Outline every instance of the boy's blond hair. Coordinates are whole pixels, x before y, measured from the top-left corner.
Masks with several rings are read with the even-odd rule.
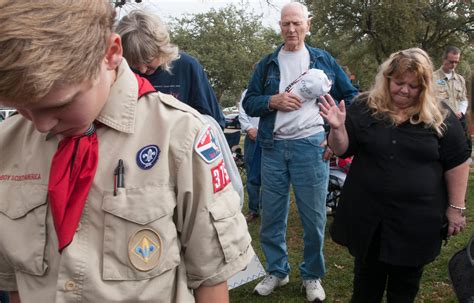
[[[392,101],[389,87],[391,79],[401,77],[407,72],[414,73],[418,79],[421,90],[418,101],[409,114],[411,123],[414,124],[424,123],[427,127],[433,128],[439,136],[443,136],[444,126],[444,119],[447,113],[440,105],[435,96],[433,77],[433,67],[432,62],[427,53],[419,48],[411,48],[391,54],[389,58],[381,65],[375,79],[375,82],[368,95],[368,106],[373,109],[375,115],[387,116],[394,124],[396,120],[395,108]]]
[[[19,104],[31,103],[43,97],[50,91],[54,84],[75,84],[94,79],[98,76],[106,51],[108,40],[112,31],[115,13],[109,2],[105,0],[0,0],[0,96]]]
[[[115,30],[122,38],[123,55],[127,60],[131,67],[143,64],[148,64],[156,58],[160,58],[160,66],[167,71],[171,70],[171,62],[179,58],[178,47],[170,42],[170,36],[167,27],[158,16],[139,10],[134,10],[120,20]]]

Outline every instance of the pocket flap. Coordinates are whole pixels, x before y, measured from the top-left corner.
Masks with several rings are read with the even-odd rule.
[[[107,193],[104,195],[102,208],[104,211],[128,221],[143,225],[147,224],[164,216],[174,211],[175,201],[175,197],[171,189],[162,187],[143,187],[145,188],[125,189],[118,189],[116,197],[111,193]]]
[[[0,213],[4,214],[11,219],[17,219],[22,217],[35,208],[46,203],[47,201],[47,185],[29,184],[17,185],[2,183],[0,186],[0,208]]]
[[[239,200],[235,200],[229,199],[228,200],[227,195],[220,195],[222,196],[215,200],[213,204],[209,206],[209,211],[211,214],[214,220],[217,221],[221,220],[235,216],[239,211],[240,213],[240,207],[238,203],[234,203]]]

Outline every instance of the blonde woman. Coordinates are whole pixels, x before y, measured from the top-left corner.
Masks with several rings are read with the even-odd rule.
[[[343,101],[338,107],[330,96],[323,97],[320,104],[321,114],[331,126],[328,143],[336,154],[343,157],[354,156],[351,169],[345,183],[341,199],[331,231],[332,240],[347,247],[355,258],[354,279],[352,302],[381,302],[385,291],[388,302],[413,302],[417,294],[424,266],[434,260],[439,253],[443,236],[455,235],[462,231],[466,223],[464,215],[468,170],[468,160],[470,156],[461,126],[454,113],[437,102],[433,90],[433,68],[428,55],[420,48],[412,48],[392,54],[381,66],[371,90],[361,96],[346,110]],[[444,223],[447,231],[442,228]]]
[[[177,46],[171,43],[168,29],[158,16],[141,10],[134,10],[122,18],[117,26],[116,31],[122,38],[123,48],[123,54],[131,67],[143,77],[150,81],[156,90],[173,96],[192,107],[202,114],[210,116],[216,120],[223,130],[225,126],[225,119],[216,96],[209,82],[206,72],[197,59],[184,52],[179,52]]]

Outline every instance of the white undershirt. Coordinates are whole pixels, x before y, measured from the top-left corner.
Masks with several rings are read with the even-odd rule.
[[[274,139],[298,139],[307,137],[317,133],[323,131],[323,120],[319,113],[319,107],[315,104],[316,99],[302,103],[302,107],[297,110],[289,112],[277,111],[274,129]],[[287,86],[291,83],[304,72],[309,69],[310,61],[309,51],[304,47],[297,51],[286,51],[282,48],[278,55],[278,59],[280,74],[279,94],[284,92]]]

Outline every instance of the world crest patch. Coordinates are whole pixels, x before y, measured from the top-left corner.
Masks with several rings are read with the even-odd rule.
[[[207,163],[211,163],[215,161],[221,154],[221,150],[217,143],[216,137],[211,127],[207,126],[199,135],[197,142],[195,145],[195,150],[198,155]]]
[[[147,145],[139,150],[137,153],[136,158],[137,165],[141,168],[145,170],[149,169],[153,167],[157,161],[159,157],[160,151],[159,147],[156,145]]]

